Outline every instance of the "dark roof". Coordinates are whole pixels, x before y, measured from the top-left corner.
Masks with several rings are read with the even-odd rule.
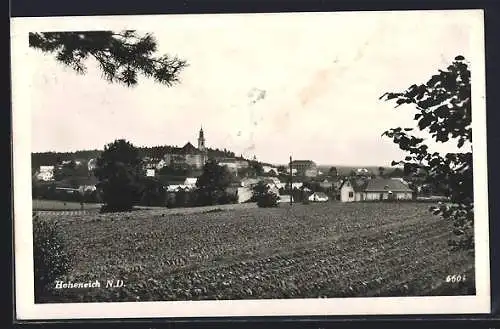
[[[368,181],[365,191],[370,192],[380,192],[384,191],[401,192],[412,192],[412,190],[405,184],[400,180],[398,179],[388,179],[376,178]]]
[[[185,181],[169,181],[165,183],[161,182],[164,184],[168,186],[169,185],[184,185]]]
[[[353,188],[354,191],[356,192],[360,192],[364,191],[368,183],[368,179],[360,178],[347,178],[349,179],[345,179],[340,186],[341,189],[345,183],[348,182],[350,183]]]
[[[182,151],[187,152],[185,153],[190,153],[198,151],[199,150],[195,147],[189,142],[188,142],[182,147]]]
[[[202,154],[203,152],[198,149],[189,142],[188,142],[181,148],[177,147],[173,147],[169,149],[166,153],[169,154]]]
[[[311,194],[314,195],[315,195],[319,197],[329,197],[325,194],[327,193],[321,192],[315,192]]]
[[[184,184],[185,181],[188,176],[184,176],[166,175],[158,175],[157,177],[158,181],[165,185],[180,185]]]

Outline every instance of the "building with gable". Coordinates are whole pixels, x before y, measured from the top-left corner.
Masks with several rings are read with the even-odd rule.
[[[205,139],[202,127],[199,132],[198,141],[198,146],[197,148],[188,141],[182,148],[175,148],[170,152],[164,155],[164,165],[172,167],[180,166],[184,166],[186,165],[198,169],[202,169],[208,159],[207,151],[205,145]]]
[[[345,202],[368,201],[399,200],[412,200],[414,192],[405,182],[400,179],[388,178],[390,179],[380,178],[369,179],[363,178],[351,178],[343,181],[340,187],[340,201]]]
[[[316,177],[318,174],[318,168],[315,162],[314,162],[310,160],[293,160],[290,165],[292,169],[297,171],[297,175],[308,177]]]

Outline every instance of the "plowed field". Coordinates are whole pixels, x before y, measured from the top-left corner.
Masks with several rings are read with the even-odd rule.
[[[409,203],[356,203],[346,204],[330,202],[324,204],[296,205],[291,206],[282,204],[279,208],[268,209],[245,206],[212,211],[176,213],[171,211],[146,209],[117,214],[75,213],[70,216],[53,212],[40,215],[47,220],[58,220],[74,257],[74,262],[70,275],[61,279],[65,282],[85,282],[99,280],[101,287],[84,289],[56,289],[46,296],[41,296],[40,302],[143,301],[234,299],[346,297],[351,296],[404,296],[431,295],[437,292],[454,295],[474,293],[474,281],[473,258],[463,253],[450,252],[446,242],[451,236],[450,224],[428,212],[429,204]],[[459,284],[445,282],[447,275],[465,275],[466,281]],[[104,288],[106,280],[123,280],[124,287]]]

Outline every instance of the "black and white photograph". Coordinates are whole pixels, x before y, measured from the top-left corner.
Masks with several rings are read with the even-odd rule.
[[[19,319],[321,315],[433,314],[486,313],[490,311],[488,188],[486,153],[485,67],[483,14],[482,10],[230,14],[16,18],[11,22],[15,267],[16,314]]]

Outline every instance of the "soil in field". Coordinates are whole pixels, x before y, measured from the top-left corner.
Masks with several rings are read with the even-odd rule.
[[[82,205],[78,202],[69,202],[54,200],[37,199],[33,199],[32,203],[32,207],[34,211],[65,211],[82,210]],[[84,210],[91,209],[100,209],[101,204],[91,203],[84,203],[83,208]]]
[[[428,212],[429,204],[407,203],[332,203],[286,206],[270,209],[256,208],[249,205],[199,213],[157,209],[138,210],[130,213],[70,215],[66,216],[50,213],[41,216],[49,220],[58,220],[74,258],[71,274],[61,280],[65,282],[86,282],[99,280],[102,288],[74,289],[51,289],[43,296],[37,296],[37,302],[155,301],[233,299],[404,296],[475,294],[473,256],[450,251],[447,243],[451,235],[450,223]],[[106,280],[123,280],[124,286],[115,288],[105,288]],[[448,275],[465,275],[465,282],[445,282]]]

